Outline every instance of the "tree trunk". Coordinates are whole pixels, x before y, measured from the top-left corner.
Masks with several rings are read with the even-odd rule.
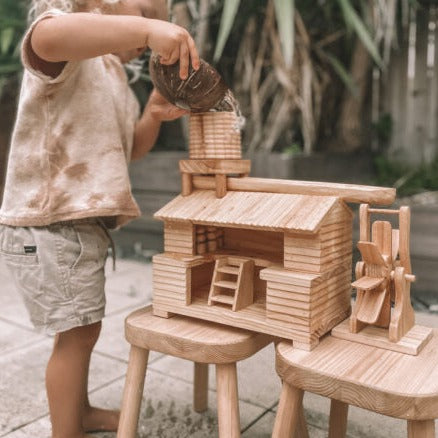
[[[351,75],[357,89],[357,95],[353,95],[349,90],[345,90],[341,106],[341,114],[338,122],[337,141],[330,149],[342,152],[352,152],[360,149],[363,143],[363,109],[369,85],[369,77],[372,63],[371,58],[367,50],[359,39],[357,39],[352,58],[351,71]]]

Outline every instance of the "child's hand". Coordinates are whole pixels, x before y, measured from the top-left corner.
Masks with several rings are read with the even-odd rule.
[[[148,112],[152,118],[160,122],[165,121],[171,121],[176,119],[182,116],[189,114],[189,111],[179,108],[168,102],[155,88],[151,94],[145,109],[145,112]]]
[[[170,65],[180,61],[180,76],[183,80],[187,78],[190,64],[190,59],[194,69],[197,70],[200,64],[199,56],[193,39],[187,31],[183,28],[174,24],[160,20],[148,19],[149,24],[146,44],[155,52],[161,56],[160,62],[166,65]]]

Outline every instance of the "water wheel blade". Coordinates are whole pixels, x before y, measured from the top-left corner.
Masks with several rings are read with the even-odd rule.
[[[364,276],[352,283],[352,287],[358,289],[364,290],[365,291],[369,291],[374,289],[381,285],[385,279],[385,277],[374,277]]]
[[[377,244],[373,242],[359,241],[357,245],[362,257],[362,259],[365,263],[370,264],[382,266],[386,266],[385,260],[379,250]]]
[[[375,324],[379,318],[381,313],[387,291],[385,287],[384,289],[378,290],[369,291],[363,295],[357,314],[357,319],[362,322],[369,324]]]

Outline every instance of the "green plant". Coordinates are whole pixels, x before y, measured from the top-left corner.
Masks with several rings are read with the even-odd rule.
[[[393,130],[393,120],[391,114],[387,113],[383,113],[376,122],[374,122],[372,126],[377,140],[380,148],[385,149],[389,146]]]
[[[3,88],[8,78],[20,72],[22,67],[20,61],[20,41],[26,26],[26,2],[23,0],[2,0],[0,3],[0,96],[1,98]]]
[[[335,150],[354,151],[371,139],[361,136],[361,130],[373,63],[381,68],[388,65],[392,46],[398,34],[405,31],[403,17],[409,16],[409,9],[415,4],[415,0],[320,0],[313,2],[306,0],[252,0],[248,2],[237,0],[178,0],[178,6],[187,5],[184,21],[202,44],[203,56],[208,60],[212,58],[221,74],[235,93],[247,121],[243,137],[249,152],[257,150],[277,150],[292,137],[292,141],[300,144],[304,154],[311,154],[318,144]]]
[[[424,164],[418,167],[413,167],[389,160],[385,157],[381,156],[377,156],[374,161],[376,172],[376,179],[375,183],[378,185],[395,187],[399,196],[409,196],[427,190],[433,191],[438,190],[438,158],[430,164]]]
[[[300,145],[296,143],[293,143],[293,144],[287,147],[282,150],[282,153],[293,156],[300,155],[302,154],[302,149]]]

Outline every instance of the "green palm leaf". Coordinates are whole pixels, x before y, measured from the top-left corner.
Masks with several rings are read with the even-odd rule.
[[[294,0],[274,0],[275,10],[281,44],[284,58],[287,67],[291,67],[293,62],[294,46]]]
[[[320,53],[332,66],[334,70],[345,85],[355,97],[358,96],[358,89],[351,75],[339,60],[328,52],[321,52]]]
[[[11,49],[15,33],[13,28],[9,27],[2,30],[1,29],[0,36],[0,53],[3,55],[7,54],[10,50]]]
[[[240,0],[225,0],[221,18],[219,30],[218,37],[214,54],[213,59],[215,63],[220,59],[227,40],[229,36],[232,27],[240,4]]]
[[[365,25],[351,4],[349,0],[338,0],[340,6],[346,23],[354,29],[357,35],[360,39],[376,63],[383,69],[383,61],[379,53],[378,49]]]

